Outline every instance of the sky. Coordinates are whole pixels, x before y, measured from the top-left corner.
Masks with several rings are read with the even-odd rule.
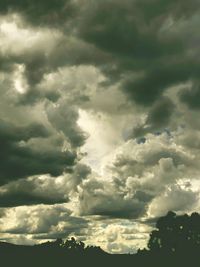
[[[0,240],[20,244],[33,244],[73,236],[89,245],[96,245],[111,253],[131,253],[146,246],[151,231],[157,218],[164,215],[171,210],[179,214],[195,212],[200,212],[200,182],[199,178],[200,164],[200,123],[199,119],[200,105],[200,31],[200,0],[183,1],[179,0],[48,0],[7,0],[0,3]]]

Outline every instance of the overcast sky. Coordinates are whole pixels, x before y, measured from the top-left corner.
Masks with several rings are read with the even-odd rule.
[[[200,169],[200,49],[200,0],[47,0],[8,0],[0,2],[0,240],[22,244],[31,244],[62,237],[74,236],[88,244],[98,245],[107,251],[115,253],[132,252],[145,246],[154,221],[171,210],[178,213],[200,212],[200,203],[199,199],[200,187],[199,173]]]

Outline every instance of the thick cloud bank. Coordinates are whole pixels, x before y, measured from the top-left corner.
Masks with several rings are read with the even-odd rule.
[[[0,225],[1,239],[17,243],[25,243],[29,244],[59,237],[63,238],[73,235],[89,244],[99,245],[107,251],[116,253],[133,252],[146,245],[148,234],[156,218],[172,210],[178,213],[199,211],[199,195],[200,191],[199,172],[200,125],[199,120],[200,73],[199,48],[200,4],[198,0],[185,1],[177,0],[111,0],[107,1],[83,0],[17,1],[9,0],[0,2],[0,185]]]

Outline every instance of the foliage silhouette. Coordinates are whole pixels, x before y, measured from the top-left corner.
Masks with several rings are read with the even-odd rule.
[[[74,237],[71,237],[71,239],[68,239],[64,242],[66,243],[63,243],[62,247],[75,252],[83,252],[85,248],[85,244],[82,241],[78,242],[76,241]]]
[[[148,244],[150,251],[156,252],[161,251],[165,253],[183,253],[192,254],[200,252],[200,215],[197,213],[192,213],[190,217],[188,214],[177,216],[174,212],[170,212],[164,217],[162,217],[157,221],[156,226],[157,230],[152,231]]]

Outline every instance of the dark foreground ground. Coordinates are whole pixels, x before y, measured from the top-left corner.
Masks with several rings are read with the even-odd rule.
[[[35,246],[18,246],[6,243],[0,243],[0,267],[8,267],[12,266],[19,267],[23,266],[32,267],[44,267],[77,266],[95,266],[93,267],[100,266],[132,266],[147,267],[145,266],[154,267],[170,267],[193,266],[200,266],[200,252],[192,255],[187,255],[187,253],[179,254],[180,255],[171,254],[165,255],[160,253],[154,254],[148,252],[144,252],[133,255],[113,255],[105,253],[101,250],[87,251],[69,251],[65,249],[49,247]]]

